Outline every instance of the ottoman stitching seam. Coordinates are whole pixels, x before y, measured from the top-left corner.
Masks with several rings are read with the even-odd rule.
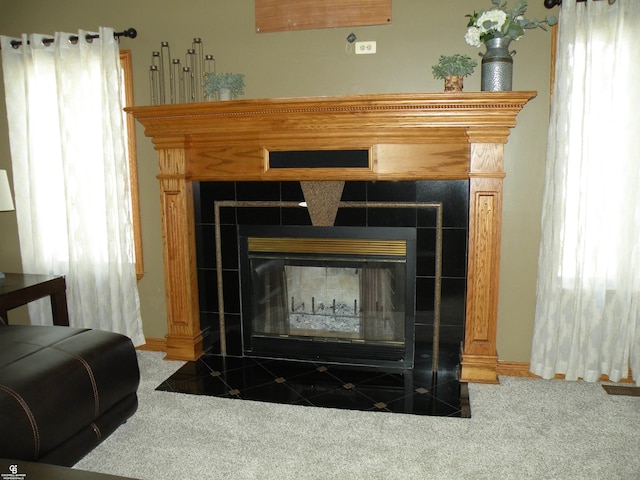
[[[32,430],[34,438],[34,460],[38,458],[40,447],[40,442],[38,426],[34,416],[31,410],[24,399],[16,392],[10,388],[4,385],[0,385],[0,389],[1,389],[10,394],[18,403],[21,407],[25,413],[30,423]]]
[[[77,355],[72,354],[77,360],[81,362],[87,371],[92,385],[94,395],[95,413],[96,418],[99,414],[99,397],[98,390],[94,375],[91,367],[85,359]]]
[[[92,386],[94,398],[94,414],[96,418],[99,414],[99,395],[96,381],[92,370],[90,365],[85,359],[80,356],[69,351],[54,347],[58,350],[68,354],[80,362],[84,367],[89,377]]]
[[[102,436],[101,432],[99,428],[96,424],[92,422],[91,425],[92,428],[97,438],[97,442],[100,443],[102,440]]]

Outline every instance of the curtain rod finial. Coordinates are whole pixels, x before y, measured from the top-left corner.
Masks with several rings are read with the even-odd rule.
[[[561,5],[562,1],[563,0],[544,0],[544,6],[548,9],[550,9],[556,6],[557,5]]]

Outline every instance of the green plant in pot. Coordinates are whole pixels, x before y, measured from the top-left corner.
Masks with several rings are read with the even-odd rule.
[[[478,63],[467,55],[455,54],[449,56],[441,55],[437,64],[432,66],[433,78],[445,80],[445,91],[462,91],[463,87],[463,78],[472,74]]]
[[[224,100],[235,99],[244,94],[244,75],[235,73],[214,73],[206,72],[204,78],[204,92],[205,96],[211,99],[215,98],[216,94],[220,100]]]

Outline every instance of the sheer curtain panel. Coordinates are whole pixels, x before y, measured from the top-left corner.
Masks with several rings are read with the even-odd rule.
[[[637,383],[640,375],[640,151],[638,140],[640,129],[640,0],[621,0],[610,6],[608,2],[588,0],[582,4],[572,1],[563,2],[559,19],[555,82],[551,113],[543,211],[536,314],[530,370],[546,379],[562,373],[570,380],[581,378],[595,382],[605,373],[613,382],[626,377],[630,368]]]
[[[22,35],[20,48],[11,48],[11,38],[0,36],[16,206],[23,272],[66,275],[70,322],[72,326],[101,329],[122,333],[130,337],[136,346],[144,343],[135,270],[126,142],[122,106],[122,86],[118,45],[111,28],[100,28],[98,40],[86,41],[86,31],[77,32],[78,42],[69,41],[70,33],[55,33],[53,43],[48,45],[41,40],[52,36],[35,34]],[[32,323],[46,324],[51,321],[46,304],[36,302],[29,310]]]

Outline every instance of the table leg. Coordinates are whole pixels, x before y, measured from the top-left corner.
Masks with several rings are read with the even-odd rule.
[[[61,287],[57,289],[50,296],[52,311],[54,325],[69,326],[68,309],[66,295],[66,284],[64,278],[62,277],[56,280],[56,283],[61,283]]]

